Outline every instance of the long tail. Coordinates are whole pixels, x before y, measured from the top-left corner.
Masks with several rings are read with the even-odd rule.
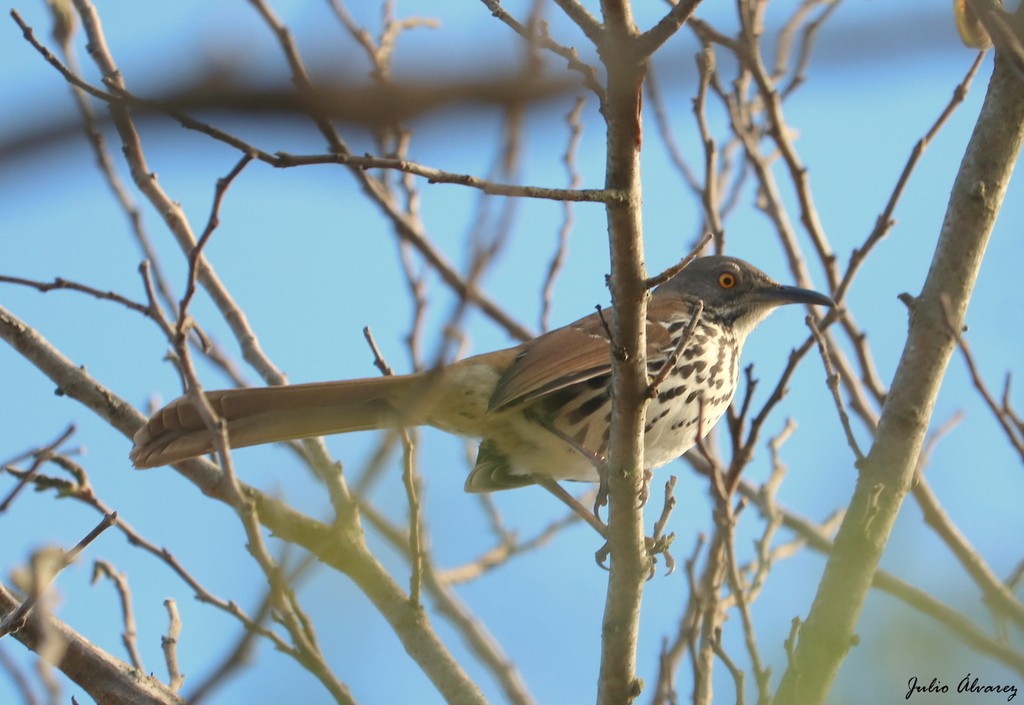
[[[226,421],[230,445],[235,448],[270,442],[388,427],[399,422],[412,426],[423,423],[427,409],[416,409],[414,382],[420,379],[418,374],[275,387],[235,389],[207,392],[206,396],[215,411]],[[136,468],[147,468],[170,464],[211,452],[213,448],[212,434],[191,402],[181,396],[156,413],[135,435],[130,457]]]

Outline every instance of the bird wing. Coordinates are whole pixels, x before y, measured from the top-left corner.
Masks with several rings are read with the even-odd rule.
[[[603,312],[592,314],[569,325],[546,333],[525,344],[512,363],[502,375],[490,400],[489,410],[497,410],[535,399],[574,384],[611,373],[611,353],[608,330],[605,321],[611,321],[611,308]],[[685,316],[687,309],[674,297],[654,297],[648,307],[647,334],[647,353],[649,358],[655,358],[671,347],[671,336],[664,326],[653,321],[666,320],[675,309]]]

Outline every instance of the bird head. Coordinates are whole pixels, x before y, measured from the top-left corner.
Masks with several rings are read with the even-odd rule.
[[[693,301],[700,299],[704,305],[704,315],[730,325],[743,337],[778,306],[797,303],[835,307],[831,298],[815,291],[780,284],[752,265],[737,258],[716,255],[697,258],[670,279],[655,289],[653,296],[677,296]]]

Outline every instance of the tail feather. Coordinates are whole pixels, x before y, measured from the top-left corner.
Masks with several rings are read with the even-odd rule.
[[[229,444],[235,448],[269,442],[388,427],[397,423],[415,425],[422,422],[422,409],[409,408],[412,382],[418,376],[410,375],[273,387],[236,389],[207,392],[206,396],[212,407],[227,424]],[[130,458],[138,469],[170,464],[211,452],[213,448],[212,434],[191,402],[185,397],[180,397],[156,413],[135,435]]]

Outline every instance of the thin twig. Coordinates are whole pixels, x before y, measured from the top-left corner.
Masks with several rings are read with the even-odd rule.
[[[273,632],[262,628],[233,602],[218,597],[206,589],[181,563],[168,549],[157,546],[147,539],[128,522],[119,518],[116,527],[125,537],[130,545],[140,548],[150,554],[169,567],[192,591],[199,602],[211,605],[236,619],[249,631],[254,632],[271,641],[275,648],[287,654],[292,650]],[[51,462],[69,474],[73,480],[68,480],[39,474],[32,482],[38,490],[52,489],[61,497],[69,497],[81,502],[107,516],[114,511],[95,495],[84,468],[64,456],[52,457]],[[8,472],[20,477],[26,473],[7,467]]]
[[[645,285],[649,290],[664,283],[679,273],[695,259],[699,256],[700,252],[711,242],[713,236],[712,233],[705,233],[697,243],[684,258],[674,265],[668,268],[659,274],[646,280]]]
[[[549,263],[541,295],[542,304],[540,318],[540,329],[546,332],[553,304],[554,286],[567,254],[569,238],[574,224],[572,202],[564,201],[562,207],[563,219],[558,234],[558,242],[555,253]],[[572,108],[566,116],[566,122],[569,128],[569,139],[562,158],[567,174],[570,189],[576,189],[582,182],[582,178],[577,169],[576,156],[583,130],[581,115],[586,103],[584,98],[578,97]]]
[[[71,564],[82,551],[105,530],[117,523],[117,512],[106,515],[94,528],[73,547],[60,555],[54,560],[47,561],[45,569],[33,570],[31,591],[18,607],[8,613],[0,623],[0,637],[20,628],[37,602],[42,597],[49,585],[65,567]]]
[[[0,504],[0,513],[7,511],[17,496],[25,486],[33,481],[42,465],[53,456],[57,448],[75,433],[75,426],[71,424],[51,443],[38,449],[25,454],[34,458],[29,470],[21,476],[15,486]]]
[[[0,275],[0,283],[8,283],[33,288],[42,293],[58,290],[77,291],[88,295],[100,300],[112,301],[143,315],[149,317],[151,313],[150,307],[137,302],[113,291],[103,291],[96,288],[60,277],[56,277],[50,282],[40,281],[19,277]]]
[[[702,0],[677,0],[666,15],[661,18],[654,26],[638,38],[639,52],[648,56],[652,54],[677,32],[690,17]]]
[[[402,426],[400,433],[403,449],[403,468],[402,477],[409,509],[408,533],[411,562],[410,590],[409,599],[413,605],[420,606],[423,566],[426,559],[422,537],[421,505],[419,499],[419,479],[415,460],[416,448],[408,428]],[[364,337],[371,349],[375,364],[385,376],[393,376],[393,371],[384,358],[369,328],[363,327]]]
[[[91,582],[95,584],[101,576],[106,578],[114,584],[121,605],[123,626],[122,635],[122,642],[125,647],[133,666],[140,671],[145,671],[138,647],[138,637],[130,589],[126,575],[116,570],[110,562],[102,560],[96,560],[93,565],[93,573]]]
[[[531,538],[523,539],[508,535],[501,537],[496,545],[465,564],[434,571],[439,582],[447,584],[457,585],[477,580],[496,568],[507,565],[512,558],[534,551],[545,546],[557,535],[567,527],[580,521],[582,515],[570,510],[563,516],[553,520],[541,529]],[[579,504],[586,507],[586,500],[578,499]]]
[[[992,395],[978,369],[970,346],[960,331],[954,329],[947,301],[943,301],[944,321],[947,329],[954,338],[967,366],[973,385],[990,411],[1011,445],[1024,461],[1024,431],[1015,421],[1008,401],[1009,383],[1005,386],[1003,405],[999,404]]]
[[[728,532],[724,547],[726,554],[724,562],[725,579],[730,588],[736,608],[740,615],[745,644],[753,672],[759,695],[758,702],[766,702],[768,697],[770,672],[765,666],[759,650],[753,618],[750,611],[751,594],[741,575],[735,551],[735,521],[730,521],[724,529]],[[726,661],[727,668],[735,675],[735,669]],[[729,511],[735,513],[730,505]]]
[[[226,679],[248,663],[257,643],[257,639],[260,635],[259,631],[243,627],[235,645],[226,652],[217,666],[201,681],[191,689],[188,698],[189,705],[197,705],[205,699],[219,687]],[[259,606],[253,616],[254,623],[261,625],[270,617],[273,599],[273,592],[268,590],[261,601]]]
[[[969,68],[965,76],[954,89],[950,100],[924,135],[915,144],[882,211],[876,219],[876,224],[861,246],[853,250],[844,275],[835,290],[834,298],[837,303],[841,303],[860,268],[870,252],[884,237],[895,223],[893,215],[914,170],[927,148],[947,122],[955,110],[965,99],[976,74],[983,62],[984,54],[979,54]]]
[[[927,480],[925,474],[918,472],[912,491],[913,495],[923,513],[925,522],[931,527],[954,554],[966,573],[970,576],[981,592],[988,607],[999,614],[1009,617],[1019,626],[1024,626],[1024,605],[1000,579],[985,559],[956,525],[943,508]]]
[[[852,429],[849,418],[842,400],[839,389],[839,378],[834,369],[826,340],[819,329],[815,320],[812,316],[808,315],[805,319],[806,323],[810,329],[819,349],[826,371],[826,383],[831,393],[849,446],[855,455],[857,464],[861,462],[865,457],[860,448]]]
[[[697,299],[694,304],[693,310],[687,327],[682,332],[679,340],[673,350],[665,360],[658,372],[648,387],[647,394],[649,398],[655,398],[658,394],[658,390],[661,384],[675,368],[683,351],[691,338],[699,322],[704,309],[704,300]]]
[[[565,60],[570,69],[577,72],[583,77],[584,85],[596,95],[603,103],[604,97],[604,89],[600,82],[596,68],[580,59],[579,55],[575,48],[565,46],[556,42],[548,35],[546,24],[541,23],[539,34],[530,32],[530,28],[517,20],[502,7],[499,0],[482,0],[483,4],[489,9],[494,17],[508,26],[520,36],[526,38],[540,47],[551,52]]]
[[[745,705],[745,675],[742,669],[739,668],[724,649],[721,643],[721,629],[719,628],[714,635],[712,642],[712,647],[716,656],[719,658],[726,667],[732,678],[734,683],[735,701],[736,705]]]
[[[181,623],[176,601],[172,599],[165,599],[164,604],[168,614],[168,631],[161,639],[161,644],[168,672],[168,685],[173,692],[179,692],[184,682],[184,676],[180,670],[178,661],[177,648],[181,630]]]
[[[338,164],[361,169],[391,169],[425,178],[429,184],[452,184],[474,188],[488,195],[530,198],[563,202],[600,203],[621,200],[623,194],[613,189],[569,189],[534,186],[524,186],[494,181],[467,174],[449,172],[399,158],[330,154],[315,154],[301,155],[278,151],[268,163],[279,168],[284,168],[323,164]]]

